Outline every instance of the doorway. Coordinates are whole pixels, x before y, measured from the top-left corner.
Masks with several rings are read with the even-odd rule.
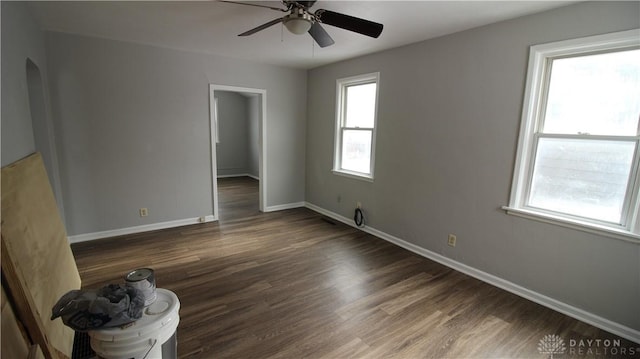
[[[266,135],[265,131],[266,115],[266,90],[222,85],[209,84],[210,104],[211,152],[212,184],[214,220],[223,220],[237,218],[264,211],[266,200]]]

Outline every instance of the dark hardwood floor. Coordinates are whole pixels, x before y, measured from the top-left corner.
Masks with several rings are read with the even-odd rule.
[[[158,286],[174,291],[181,301],[178,347],[179,358],[536,358],[549,357],[538,352],[538,344],[545,335],[557,334],[565,340],[567,352],[563,357],[581,358],[586,355],[569,355],[569,339],[620,339],[615,336],[460,273],[345,225],[331,223],[307,208],[260,214],[248,198],[257,195],[257,183],[248,182],[250,189],[240,196],[242,185],[220,185],[221,220],[217,223],[208,223],[76,244],[72,246],[85,289],[120,282],[129,270],[142,267],[153,267]],[[636,348],[640,346],[621,339],[621,347]],[[628,357],[604,354],[592,357]]]
[[[223,222],[232,219],[253,217],[260,214],[259,207],[259,181],[247,176],[239,177],[218,178],[219,206],[220,213],[219,220]]]

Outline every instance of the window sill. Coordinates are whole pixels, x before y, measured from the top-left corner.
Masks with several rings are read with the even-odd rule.
[[[369,182],[373,182],[374,181],[373,177],[362,173],[348,171],[340,170],[333,169],[332,172],[336,175],[337,175],[350,178]]]
[[[640,244],[640,234],[633,233],[623,229],[618,229],[576,220],[572,220],[565,218],[531,210],[503,206],[502,209],[508,214],[520,217],[557,225],[578,230],[621,240],[637,244]]]

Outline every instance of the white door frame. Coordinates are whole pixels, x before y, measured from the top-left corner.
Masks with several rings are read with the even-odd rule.
[[[266,106],[267,94],[265,89],[259,89],[213,84],[209,84],[210,120],[211,165],[213,212],[213,220],[219,220],[218,188],[217,183],[217,172],[216,133],[217,129],[214,121],[215,117],[215,102],[214,91],[223,91],[256,94],[260,97],[259,132],[259,201],[259,210],[263,213],[266,203],[267,194],[266,177],[267,170],[266,151],[267,140],[266,131]]]

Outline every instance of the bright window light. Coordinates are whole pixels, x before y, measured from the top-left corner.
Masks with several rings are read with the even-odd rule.
[[[506,210],[512,213],[592,231],[596,231],[629,240],[640,241],[639,153],[640,129],[640,30],[617,33],[532,46],[519,142],[510,203]]]
[[[336,146],[334,158],[334,172],[338,174],[373,180],[373,168],[374,162],[378,84],[379,74],[375,73],[337,80],[336,141]]]

